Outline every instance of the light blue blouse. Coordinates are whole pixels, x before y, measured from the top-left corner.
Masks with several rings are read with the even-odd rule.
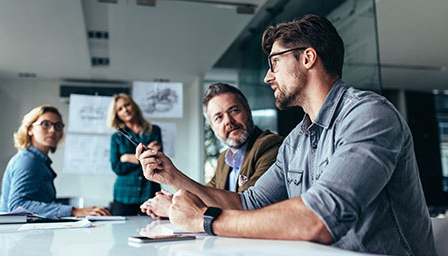
[[[54,181],[56,174],[50,166],[52,162],[50,158],[31,145],[29,148],[22,149],[11,158],[4,173],[2,184],[2,191],[0,203],[0,211],[5,212],[11,211],[20,206],[32,212],[45,217],[55,217],[70,216],[72,211],[72,206],[65,205],[54,203],[56,196],[56,191],[54,185]]]

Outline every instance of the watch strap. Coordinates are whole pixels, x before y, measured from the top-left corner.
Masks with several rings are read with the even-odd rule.
[[[212,224],[215,219],[222,213],[222,209],[214,207],[208,207],[206,211],[203,216],[203,224],[204,230],[207,234],[215,236],[215,234],[213,231]]]

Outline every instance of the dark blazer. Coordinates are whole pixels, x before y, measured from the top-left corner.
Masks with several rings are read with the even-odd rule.
[[[236,184],[236,192],[241,192],[246,190],[255,184],[259,177],[275,162],[278,150],[284,138],[267,130],[263,131],[256,126],[248,140],[248,143],[242,165],[238,174],[238,181]],[[207,185],[213,187],[221,189],[228,189],[227,185],[229,174],[231,169],[225,162],[225,157],[226,151],[224,151],[219,156],[214,176]]]

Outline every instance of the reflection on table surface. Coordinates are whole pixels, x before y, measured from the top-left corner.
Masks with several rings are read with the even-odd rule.
[[[95,222],[95,227],[90,228],[17,231],[21,224],[6,224],[0,225],[0,255],[61,255],[65,256],[76,255],[158,255],[233,255],[237,254],[244,255],[298,255],[360,255],[358,254],[308,242],[229,238],[208,236],[203,234],[198,234],[196,240],[142,244],[128,243],[128,236],[173,234],[173,226],[167,221],[154,220],[146,216],[128,217],[127,221],[107,221]]]

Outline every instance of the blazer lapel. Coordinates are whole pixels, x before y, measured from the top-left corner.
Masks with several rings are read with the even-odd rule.
[[[228,179],[230,171],[230,166],[229,166],[226,164],[224,164],[222,171],[220,176],[218,177],[217,178],[216,182],[217,188],[222,189],[228,189],[227,187]]]

